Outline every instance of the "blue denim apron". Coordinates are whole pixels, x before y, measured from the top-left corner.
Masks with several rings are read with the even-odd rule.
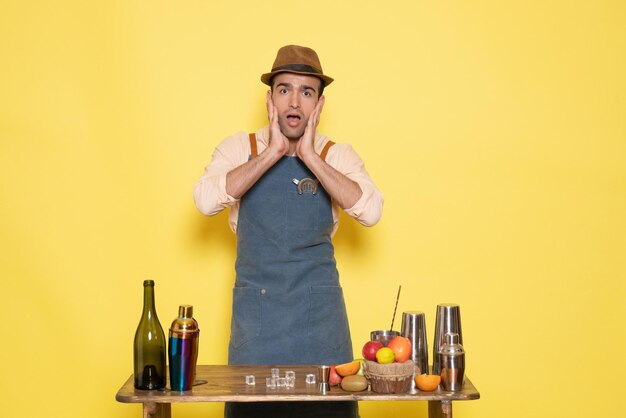
[[[236,282],[233,292],[233,304],[229,353],[229,364],[339,364],[353,360],[352,346],[343,295],[339,282],[331,236],[333,222],[330,198],[320,184],[315,192],[310,188],[299,188],[292,180],[316,179],[300,158],[285,156],[277,163],[241,198],[237,230]],[[280,416],[282,411],[291,416],[300,416],[304,413],[314,413],[319,407],[318,416],[335,416],[350,417],[358,415],[356,402],[331,402],[332,406],[325,402],[280,403],[226,404],[226,416]],[[251,138],[253,159],[256,147]]]
[[[236,284],[233,293],[233,306],[228,364],[336,364],[353,360],[352,346],[343,295],[339,282],[331,236],[333,221],[330,197],[320,185],[314,193],[311,189],[300,190],[293,180],[316,179],[304,163],[298,157],[282,157],[240,200],[237,234]]]

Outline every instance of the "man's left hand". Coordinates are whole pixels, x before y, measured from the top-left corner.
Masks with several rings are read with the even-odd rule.
[[[314,148],[314,142],[316,134],[316,130],[325,101],[325,97],[321,96],[312,112],[311,113],[306,126],[303,136],[298,141],[296,145],[296,154],[300,159],[306,163],[310,158],[316,155]]]

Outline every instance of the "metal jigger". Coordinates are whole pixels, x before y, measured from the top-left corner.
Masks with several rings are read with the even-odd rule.
[[[322,394],[326,394],[330,389],[329,381],[330,371],[330,366],[326,365],[322,365],[318,367],[318,369],[319,389]]]

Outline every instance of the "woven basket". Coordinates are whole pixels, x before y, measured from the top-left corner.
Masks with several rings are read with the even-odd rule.
[[[415,366],[413,360],[408,360],[402,363],[381,364],[370,361],[366,361],[365,377],[369,380],[371,386],[371,390],[378,393],[405,393],[409,391],[411,387],[411,382],[415,370]]]

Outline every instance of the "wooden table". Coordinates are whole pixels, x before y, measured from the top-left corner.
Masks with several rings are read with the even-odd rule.
[[[147,391],[135,389],[132,374],[116,394],[116,400],[125,403],[143,403],[143,418],[171,418],[171,404],[179,402],[256,402],[279,401],[429,401],[429,418],[452,418],[452,401],[480,399],[480,394],[466,376],[462,392],[449,392],[439,389],[433,392],[420,392],[401,394],[381,394],[369,391],[357,392],[347,392],[337,387],[333,387],[325,395],[320,392],[317,385],[306,385],[305,380],[306,374],[316,374],[316,366],[245,366],[201,365],[197,367],[196,381],[206,381],[206,383],[195,386],[189,391],[181,392],[166,390]],[[271,376],[270,367],[279,367],[281,377],[288,369],[296,372],[296,383],[294,388],[266,389],[265,378]],[[257,385],[251,386],[245,384],[245,375],[255,375]]]

